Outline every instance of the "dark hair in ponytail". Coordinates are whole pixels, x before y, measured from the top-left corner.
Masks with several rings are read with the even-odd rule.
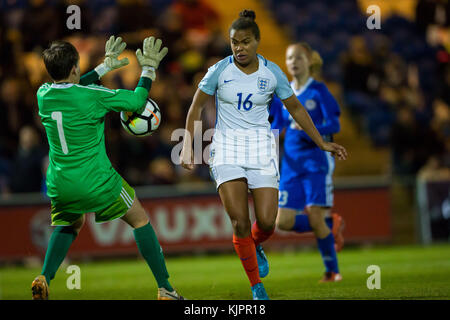
[[[239,30],[250,29],[254,35],[256,40],[260,41],[260,31],[258,26],[255,21],[256,15],[254,11],[250,10],[244,10],[239,13],[239,18],[233,21],[229,30],[229,33],[232,29],[237,30]]]

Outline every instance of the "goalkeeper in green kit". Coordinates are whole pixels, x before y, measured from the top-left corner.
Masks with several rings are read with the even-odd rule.
[[[139,112],[144,109],[150,88],[160,62],[168,52],[167,47],[161,48],[161,40],[151,37],[144,39],[143,50],[137,49],[136,55],[142,71],[138,85],[134,91],[121,89],[113,90],[92,84],[108,72],[129,64],[127,57],[121,60],[117,59],[126,46],[120,37],[111,36],[106,45],[105,61],[92,71],[80,77],[79,54],[73,45],[64,41],[55,41],[43,53],[44,64],[54,83],[45,83],[37,91],[39,114],[46,131],[49,145],[49,165],[47,173],[47,193],[51,200],[51,214],[52,226],[56,226],[50,238],[41,275],[35,278],[32,284],[32,299],[48,299],[48,287],[85,221],[85,213],[94,212],[96,222],[101,223],[119,218],[131,225],[139,251],[148,264],[158,284],[158,300],[184,300],[170,284],[162,250],[147,216],[134,191],[112,166],[107,156],[105,148],[104,125],[105,115],[111,111]]]

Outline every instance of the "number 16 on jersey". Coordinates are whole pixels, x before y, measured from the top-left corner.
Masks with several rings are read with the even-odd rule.
[[[237,109],[240,110],[242,105],[242,107],[245,111],[249,111],[252,107],[253,106],[253,102],[250,99],[250,98],[252,95],[253,94],[248,94],[248,96],[242,102],[243,94],[244,93],[237,93],[238,98],[239,98],[238,102],[238,106]]]

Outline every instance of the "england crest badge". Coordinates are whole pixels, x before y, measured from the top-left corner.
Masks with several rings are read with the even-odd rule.
[[[257,84],[258,90],[264,92],[268,90],[269,86],[270,79],[266,78],[258,77],[257,82]]]

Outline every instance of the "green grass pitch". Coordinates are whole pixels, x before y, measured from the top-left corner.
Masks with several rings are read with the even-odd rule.
[[[263,281],[270,298],[291,300],[306,299],[450,299],[450,245],[435,245],[427,247],[413,246],[358,248],[345,248],[338,256],[343,281],[339,283],[318,284],[324,270],[319,253],[315,249],[284,252],[266,251],[270,265],[270,273]],[[144,260],[140,259],[129,259],[112,261],[70,262],[79,266],[81,271],[81,289],[69,290],[65,284],[70,275],[66,273],[67,265],[62,265],[50,286],[50,298],[55,300],[60,299],[156,299],[157,289],[154,279]],[[194,300],[251,300],[250,286],[239,260],[234,254],[185,257],[166,257],[171,282],[186,298]],[[39,274],[41,268],[13,267],[0,267],[0,299],[31,299],[30,285],[34,277]],[[381,288],[369,290],[366,285],[369,275],[366,268],[371,265],[379,265],[381,272]]]

